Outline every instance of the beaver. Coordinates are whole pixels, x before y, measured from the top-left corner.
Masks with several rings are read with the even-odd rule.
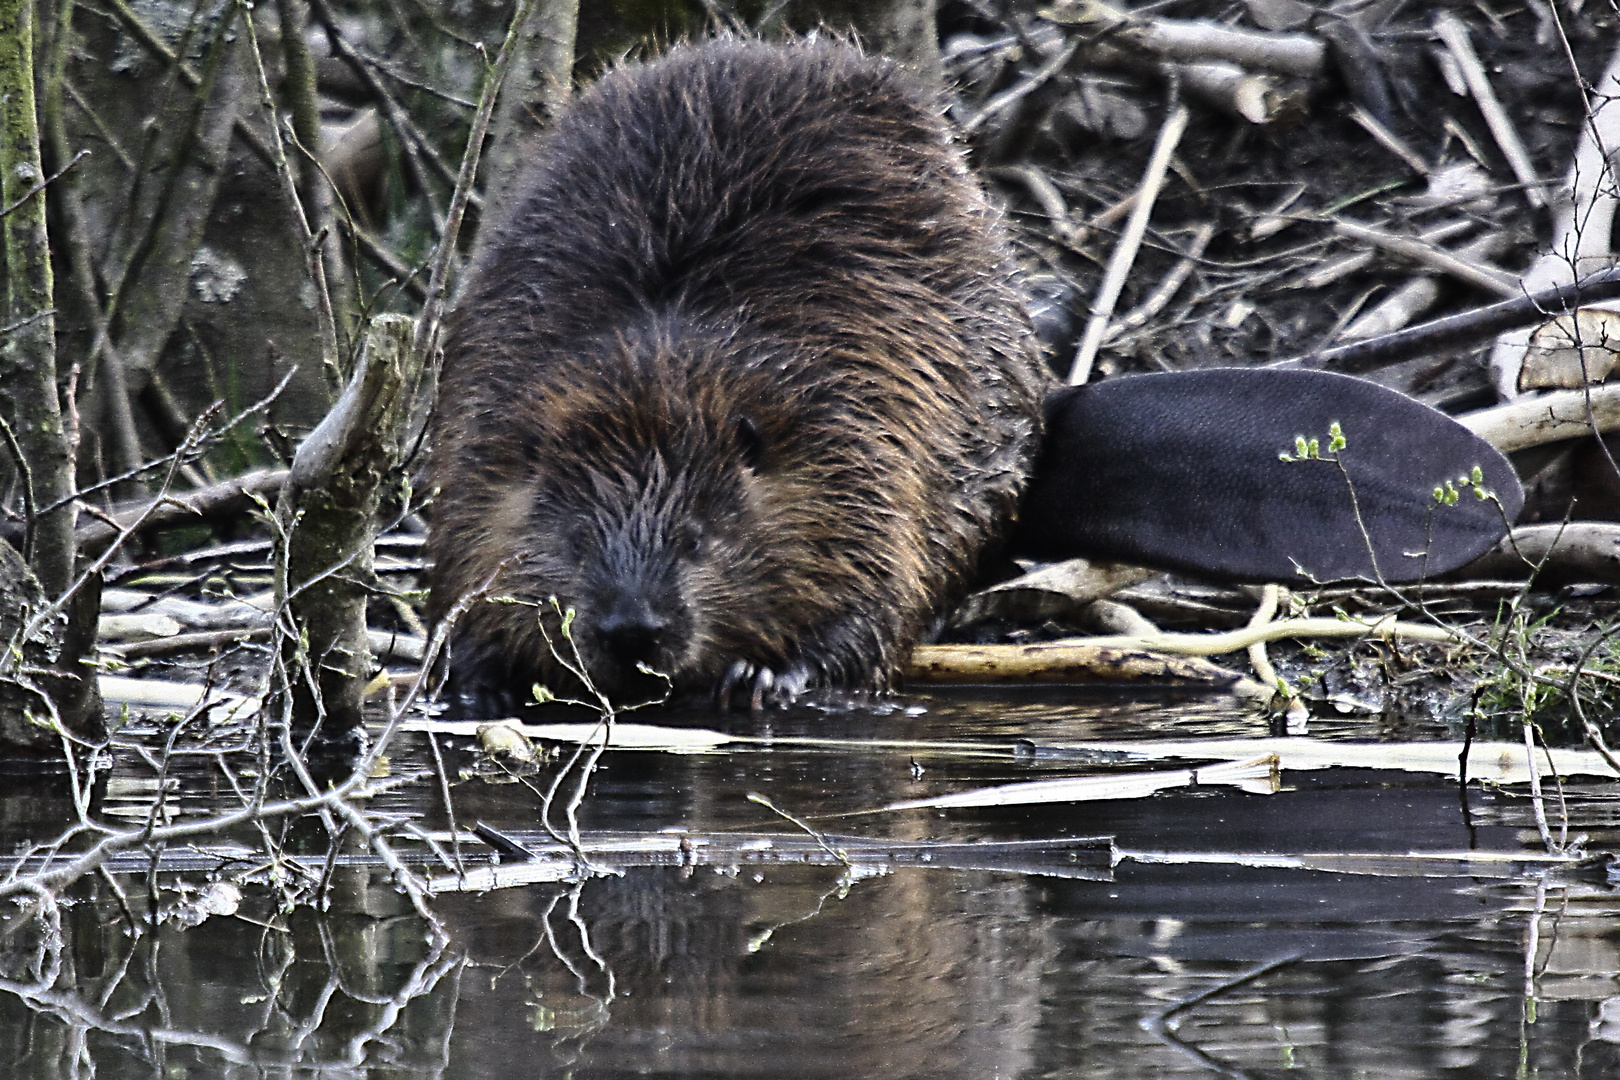
[[[1007,531],[1039,438],[1047,382],[1002,224],[943,117],[943,100],[892,62],[825,37],[781,44],[736,38],[674,47],[661,58],[608,71],[562,115],[507,199],[505,219],[485,241],[448,332],[433,435],[430,618],[437,623],[461,603],[450,646],[448,701],[461,714],[498,715],[528,701],[534,684],[577,688],[542,633],[614,700],[640,699],[666,686],[760,705],[789,702],[809,686],[886,689],[912,647],[957,598]],[[551,600],[575,615],[563,642]]]

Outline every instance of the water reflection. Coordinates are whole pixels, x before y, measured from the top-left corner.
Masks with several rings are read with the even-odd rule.
[[[829,1077],[1498,1076],[1612,1076],[1620,1066],[1620,952],[1612,940],[1617,901],[1605,867],[1358,873],[1126,858],[1103,880],[923,866],[884,874],[838,865],[639,866],[613,876],[436,898],[444,935],[434,934],[375,866],[332,866],[329,906],[278,911],[273,890],[247,889],[238,908],[206,916],[202,875],[124,874],[86,880],[52,926],[11,905],[0,950],[0,1039],[7,1077],[177,1076]],[[1150,799],[1075,806],[913,812],[824,821],[826,829],[903,839],[1028,839],[1109,834],[1123,851],[1196,855],[1226,852],[1535,852],[1535,829],[1520,799],[1413,776],[1342,770],[1294,776],[1274,797],[1196,788]],[[745,794],[757,790],[799,815],[837,813],[925,794],[957,780],[1002,782],[1061,766],[994,755],[928,758],[918,779],[906,750],[797,748],[719,755],[609,754],[581,819],[589,830],[785,828]],[[1264,733],[1258,721],[1181,701],[1138,703],[1128,710],[937,698],[886,716],[772,716],[772,730],[896,738],[965,731],[1000,742],[1032,733],[1073,738]],[[528,787],[468,780],[451,792],[457,822],[532,831],[538,807]],[[54,834],[70,811],[49,779],[0,793],[8,840]],[[431,832],[450,824],[434,783],[391,793],[376,807]],[[1601,785],[1569,788],[1577,825],[1608,841],[1614,815]],[[177,777],[192,812],[217,780],[202,761]],[[391,766],[403,774],[432,759],[422,741],[400,745]],[[121,761],[113,777],[128,791],[147,790],[150,773]],[[458,744],[444,749],[453,770],[473,760]]]

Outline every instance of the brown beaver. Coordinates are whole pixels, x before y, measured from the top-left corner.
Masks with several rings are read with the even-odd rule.
[[[539,628],[552,596],[577,613],[570,635],[597,686],[622,701],[661,687],[643,669],[665,673],[679,691],[716,689],[722,701],[787,702],[809,685],[884,687],[939,612],[961,596],[985,553],[1006,531],[1037,444],[1045,379],[1001,225],[942,118],[942,102],[893,63],[825,38],[784,45],[732,39],[675,48],[659,60],[609,72],[567,111],[517,187],[504,225],[486,242],[448,337],[434,433],[431,616],[436,620],[492,579],[494,587],[462,615],[451,641],[449,700],[462,713],[494,715],[527,701],[534,682],[570,689]]]

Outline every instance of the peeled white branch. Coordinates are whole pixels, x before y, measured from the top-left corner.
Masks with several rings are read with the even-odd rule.
[[[1563,580],[1614,583],[1620,582],[1620,524],[1609,522],[1574,522],[1566,524],[1538,524],[1519,527],[1473,565],[1483,573],[1526,574],[1538,566],[1545,573]]]
[[[1534,262],[1522,275],[1522,287],[1527,293],[1569,283],[1614,263],[1612,244],[1613,221],[1619,196],[1611,157],[1620,147],[1620,52],[1616,51],[1593,89],[1574,160],[1555,202],[1552,234],[1548,251]],[[1513,399],[1522,391],[1518,381],[1535,327],[1526,327],[1505,332],[1498,338],[1490,362],[1493,381],[1500,396]]]
[[[1286,93],[1273,78],[1254,74],[1237,65],[1225,62],[1179,63],[1173,66],[1189,93],[1222,111],[1256,125],[1268,124],[1293,104],[1296,95]]]
[[[1224,61],[1251,69],[1255,68],[1306,78],[1322,75],[1326,69],[1327,50],[1323,40],[1309,35],[1240,29],[1200,20],[1178,20],[1134,15],[1096,0],[1060,0],[1039,13],[1056,24],[1083,27],[1113,43],[1184,61]]]
[[[1403,328],[1432,307],[1440,295],[1440,282],[1434,275],[1424,274],[1410,279],[1373,307],[1359,316],[1346,327],[1339,337],[1346,341],[1365,340]],[[1489,258],[1501,251],[1507,241],[1501,234],[1493,233],[1473,241],[1455,252],[1458,258],[1470,263]]]
[[[1459,422],[1504,453],[1593,433],[1587,411],[1587,391],[1577,389],[1552,393],[1532,398],[1524,398],[1458,417]],[[1620,430],[1620,383],[1593,387],[1590,391],[1590,406],[1597,433]]]

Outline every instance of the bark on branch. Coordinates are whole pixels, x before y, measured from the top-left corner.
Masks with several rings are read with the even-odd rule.
[[[410,347],[415,325],[407,316],[383,315],[372,320],[357,367],[339,401],[299,448],[277,507],[277,519],[287,542],[285,575],[278,581],[278,612],[293,619],[293,631],[282,635],[283,684],[276,690],[292,695],[294,726],[338,735],[360,725],[363,692],[373,664],[366,637],[365,611],[373,569],[373,545],[388,484],[398,476],[409,409],[409,392],[420,370],[420,356]]]

